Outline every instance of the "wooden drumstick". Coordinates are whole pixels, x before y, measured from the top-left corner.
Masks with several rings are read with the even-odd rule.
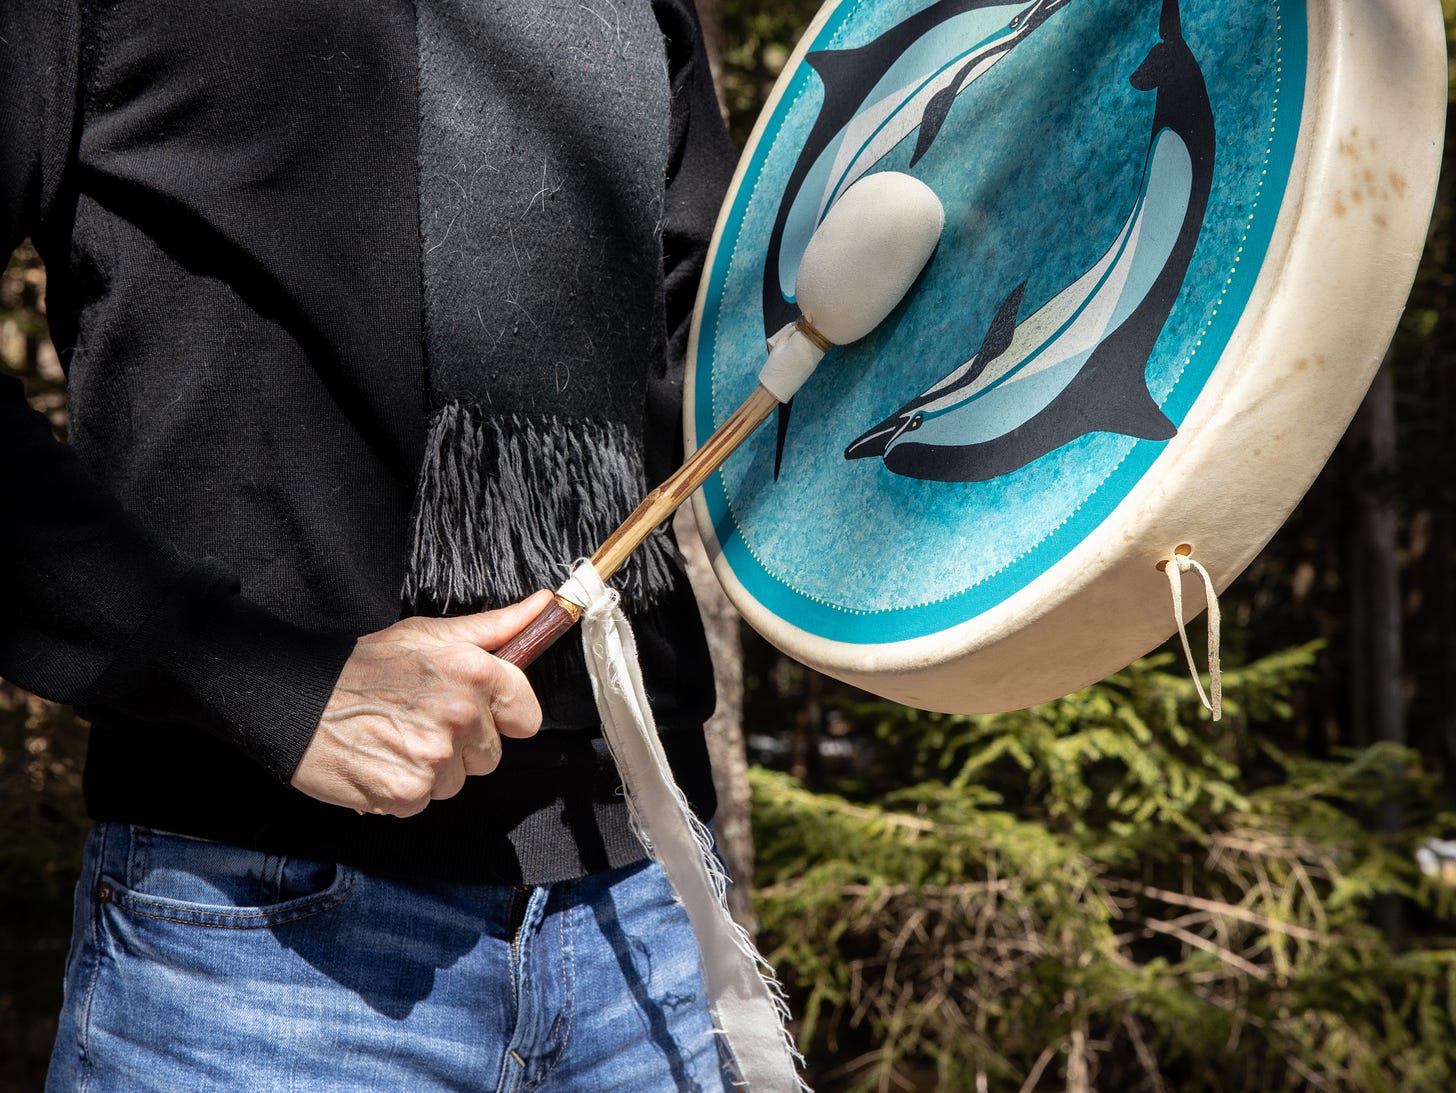
[[[753,392],[662,485],[654,489],[590,558],[602,581],[609,580],[653,530],[666,521],[779,405],[790,400],[832,345],[848,344],[871,332],[901,300],[935,249],[944,225],[944,208],[929,187],[910,176],[892,171],[865,176],[848,189],[829,211],[807,245],[796,278],[796,299],[803,314],[770,339],[770,354]],[[565,595],[565,586],[556,593],[552,605],[494,655],[525,668],[579,620],[584,609]]]

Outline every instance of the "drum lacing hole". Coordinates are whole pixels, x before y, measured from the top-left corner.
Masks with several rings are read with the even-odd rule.
[[[106,903],[110,902],[114,893],[113,887],[109,884],[104,882],[99,884],[96,889],[96,898],[101,903]]]
[[[1192,545],[1184,543],[1176,547],[1174,553],[1185,557],[1193,555],[1193,549]],[[1169,559],[1164,559],[1157,562],[1155,568],[1160,572],[1165,572]]]

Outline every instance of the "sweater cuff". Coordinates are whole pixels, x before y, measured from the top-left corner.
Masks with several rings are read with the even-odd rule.
[[[357,639],[350,635],[314,632],[293,625],[241,596],[235,579],[203,566],[189,571],[132,638],[125,651],[108,669],[97,685],[98,704],[140,718],[202,727],[229,742],[285,784],[292,778]]]

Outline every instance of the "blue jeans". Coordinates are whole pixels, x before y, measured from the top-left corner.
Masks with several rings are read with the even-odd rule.
[[[313,1091],[552,1090],[721,1093],[729,1088],[707,1010],[695,943],[684,914],[655,863],[540,888],[411,884],[375,877],[333,864],[287,858],[116,824],[98,824],[87,842],[66,976],[65,1001],[47,1091]]]

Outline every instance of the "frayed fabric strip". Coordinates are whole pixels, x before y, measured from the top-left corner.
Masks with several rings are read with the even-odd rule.
[[[690,810],[671,773],[645,693],[634,638],[614,592],[607,589],[589,562],[582,562],[559,592],[562,596],[584,607],[582,640],[605,735],[623,780],[634,830],[665,873],[687,914],[700,948],[703,974],[713,1015],[737,1068],[740,1084],[753,1093],[792,1093],[807,1089],[797,1074],[801,1060],[787,1031],[788,1007],[782,990],[745,931],[729,917],[725,897],[727,880],[713,851],[711,836]]]

